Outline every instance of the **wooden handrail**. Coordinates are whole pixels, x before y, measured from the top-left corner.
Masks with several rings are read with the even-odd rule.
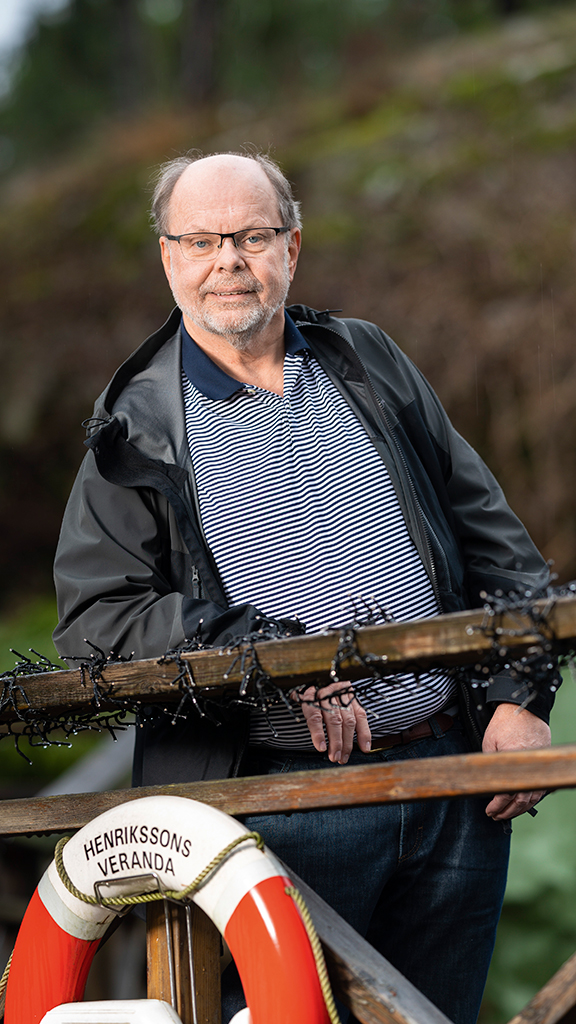
[[[276,775],[148,787],[107,792],[6,800],[0,804],[0,836],[58,833],[78,829],[103,812],[122,803],[152,795],[176,795],[202,801],[234,816],[326,808],[402,802],[417,800],[522,791],[576,787],[576,743],[547,749],[489,754],[472,754],[418,759],[365,766],[351,766]]]
[[[406,622],[367,627],[356,630],[358,649],[363,654],[371,653],[385,659],[382,671],[392,675],[408,668],[426,669],[430,667],[472,664],[490,652],[492,640],[481,630],[485,612],[477,610]],[[311,681],[328,682],[331,662],[336,653],[339,640],[338,630],[323,634],[263,642],[257,645],[258,660],[265,671],[282,689]],[[102,690],[109,688],[111,699],[172,702],[181,698],[181,692],[174,680],[177,673],[174,663],[151,659],[141,661],[109,664],[102,671]],[[58,709],[83,710],[92,706],[93,695],[90,680],[77,669],[23,676],[20,681],[33,708],[54,711]],[[211,649],[182,656],[190,666],[196,686],[200,688],[237,687],[242,677],[238,666],[229,672],[235,654]],[[535,607],[545,613],[546,631],[558,641],[576,641],[576,597],[561,597],[551,607],[548,601],[537,602]],[[502,643],[517,650],[519,655],[537,642],[529,617],[507,614],[494,618],[491,625],[501,631]],[[346,678],[353,680],[367,674],[359,664],[345,663]],[[17,708],[24,713],[29,707],[18,692],[15,696]],[[0,721],[15,720],[14,711],[7,707],[0,716]]]

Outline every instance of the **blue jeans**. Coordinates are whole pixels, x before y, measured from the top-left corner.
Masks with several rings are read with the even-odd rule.
[[[246,826],[261,833],[267,845],[456,1024],[475,1024],[492,952],[504,893],[509,851],[509,837],[502,825],[485,816],[486,798],[466,798],[245,817]],[[348,764],[360,765],[469,752],[469,747],[457,723],[440,739],[431,737],[375,754],[352,753]],[[246,774],[268,774],[333,767],[325,754],[257,752],[246,766]],[[244,1004],[233,965],[223,975],[223,1019],[224,1023]]]

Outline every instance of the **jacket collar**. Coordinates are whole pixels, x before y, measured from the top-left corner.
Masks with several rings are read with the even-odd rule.
[[[166,322],[137,348],[117,370],[105,390],[96,401],[93,420],[87,421],[87,433],[92,436],[113,416],[120,421],[127,436],[131,436],[137,445],[139,441],[152,457],[171,462],[186,461],[187,444],[182,396],[174,394],[174,382],[180,378],[182,364],[180,327],[182,316],[180,309],[175,307]],[[324,341],[329,344],[337,333],[341,340],[352,342],[346,323],[331,317],[328,311],[320,313],[303,305],[293,305],[286,309],[286,338],[298,340],[299,350],[309,347],[318,356],[329,357],[330,344],[320,346],[312,328],[323,328]],[[142,435],[141,412],[143,398],[146,404],[147,414]],[[302,331],[309,334],[310,346]],[[234,381],[234,391],[239,383]],[[139,415],[132,416],[136,409]]]
[[[116,372],[108,386],[95,404],[94,419],[86,424],[90,436],[113,425],[113,421],[117,421],[124,436],[151,459],[161,462],[185,466],[190,458],[186,437],[182,389],[178,386],[181,374],[180,309],[175,309],[164,325],[131,354]]]
[[[175,307],[164,324],[144,341],[121,365],[96,403],[95,414],[106,418],[112,415],[116,401],[129,382],[147,366],[167,343],[177,341],[182,317],[180,309]],[[300,329],[313,326],[328,327],[350,343],[352,339],[344,323],[331,317],[330,311],[319,312],[299,303],[286,308],[286,337],[293,336],[293,329],[299,339],[301,347],[309,347]]]

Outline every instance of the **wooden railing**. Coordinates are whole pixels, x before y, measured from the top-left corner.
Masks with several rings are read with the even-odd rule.
[[[270,813],[508,792],[576,787],[576,744],[542,750],[432,758],[362,767],[351,766],[302,773],[150,787],[102,793],[7,800],[0,803],[0,837],[74,831],[111,807],[143,796],[169,794],[200,800],[232,815]],[[295,878],[307,901],[323,945],[334,991],[363,1024],[447,1024],[446,1017],[299,879]],[[490,650],[491,640],[479,629],[484,613],[470,612],[411,623],[369,627],[356,633],[359,650],[384,657],[391,674],[406,666],[473,663]],[[148,996],[171,1001],[164,912],[169,914],[177,971],[178,1010],[184,1024],[191,1024],[192,1015],[184,911],[172,905],[155,904],[147,910]],[[264,670],[285,688],[313,679],[326,680],[339,640],[335,634],[259,643],[258,656]],[[173,684],[174,665],[153,661],[110,664],[102,672],[110,698],[168,701],[181,696]],[[217,1024],[220,1020],[219,971],[220,937],[198,908],[193,908],[195,985],[199,1022]],[[576,953],[510,1024],[574,1024],[576,1000]],[[28,700],[36,708],[86,708],[92,696],[78,670],[26,677],[22,681]],[[231,659],[212,651],[187,655],[197,688],[238,685],[238,673],[222,678]],[[576,598],[562,598],[546,611],[546,632],[557,641],[576,642]],[[501,630],[502,642],[521,652],[539,642],[530,630],[530,620],[503,616],[490,626]],[[346,665],[346,677],[358,678],[360,666]]]
[[[525,615],[507,613],[489,621],[490,631],[485,631],[486,619],[484,611],[469,611],[409,622],[370,626],[356,631],[359,654],[371,653],[386,660],[378,669],[391,675],[409,667],[425,670],[431,667],[473,664],[491,651],[493,644],[491,634],[498,630],[504,645],[521,654],[542,639],[533,633],[533,620]],[[339,645],[339,632],[333,632],[259,643],[257,647],[260,666],[283,689],[309,681],[328,682],[330,667]],[[137,662],[112,663],[102,669],[102,683],[110,688],[110,695],[119,700],[139,699],[148,703],[176,700],[174,664],[168,660],[151,659]],[[28,699],[33,706],[51,711],[66,708],[80,711],[91,706],[93,695],[86,679],[86,673],[78,669],[32,675],[22,681]],[[220,649],[211,649],[183,655],[183,660],[189,664],[197,688],[237,688],[242,678],[239,662],[230,670],[232,658]],[[534,603],[534,611],[543,611],[546,632],[558,643],[576,640],[576,598],[562,596],[551,606],[547,600]],[[346,678],[353,680],[366,674],[361,664],[345,662]],[[23,713],[27,710],[27,703],[21,695],[16,704]],[[8,707],[0,716],[0,722],[12,717]]]

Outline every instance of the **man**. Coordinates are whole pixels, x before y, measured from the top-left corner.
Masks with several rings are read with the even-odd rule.
[[[197,635],[206,643],[223,645],[258,628],[264,617],[284,635],[301,620],[311,632],[351,621],[354,605],[365,603],[398,621],[479,606],[479,593],[542,583],[547,569],[485,465],[453,429],[433,392],[412,364],[376,325],[284,304],[301,247],[299,208],[280,169],[266,157],[222,154],[173,160],[160,173],[153,204],[164,268],[178,307],[165,325],[122,365],[96,405],[86,456],[66,511],[55,567],[61,616],[54,642],[67,655],[88,653],[83,637],[118,656],[155,657]],[[474,800],[249,818],[271,847],[458,1024],[473,1024],[478,1010],[504,890],[510,818],[534,806],[541,792]],[[281,704],[271,710],[272,729],[262,713],[223,712],[218,726],[193,714],[178,724],[148,708],[136,736],[135,785],[455,753],[469,750],[461,725],[468,723],[486,751],[548,746],[550,697],[540,694],[524,709],[517,683],[503,675],[488,689],[483,740],[466,689],[459,721],[454,680],[442,672],[366,689],[359,704],[330,687],[320,704],[303,702],[299,722]],[[228,1016],[239,1006],[230,996]]]

